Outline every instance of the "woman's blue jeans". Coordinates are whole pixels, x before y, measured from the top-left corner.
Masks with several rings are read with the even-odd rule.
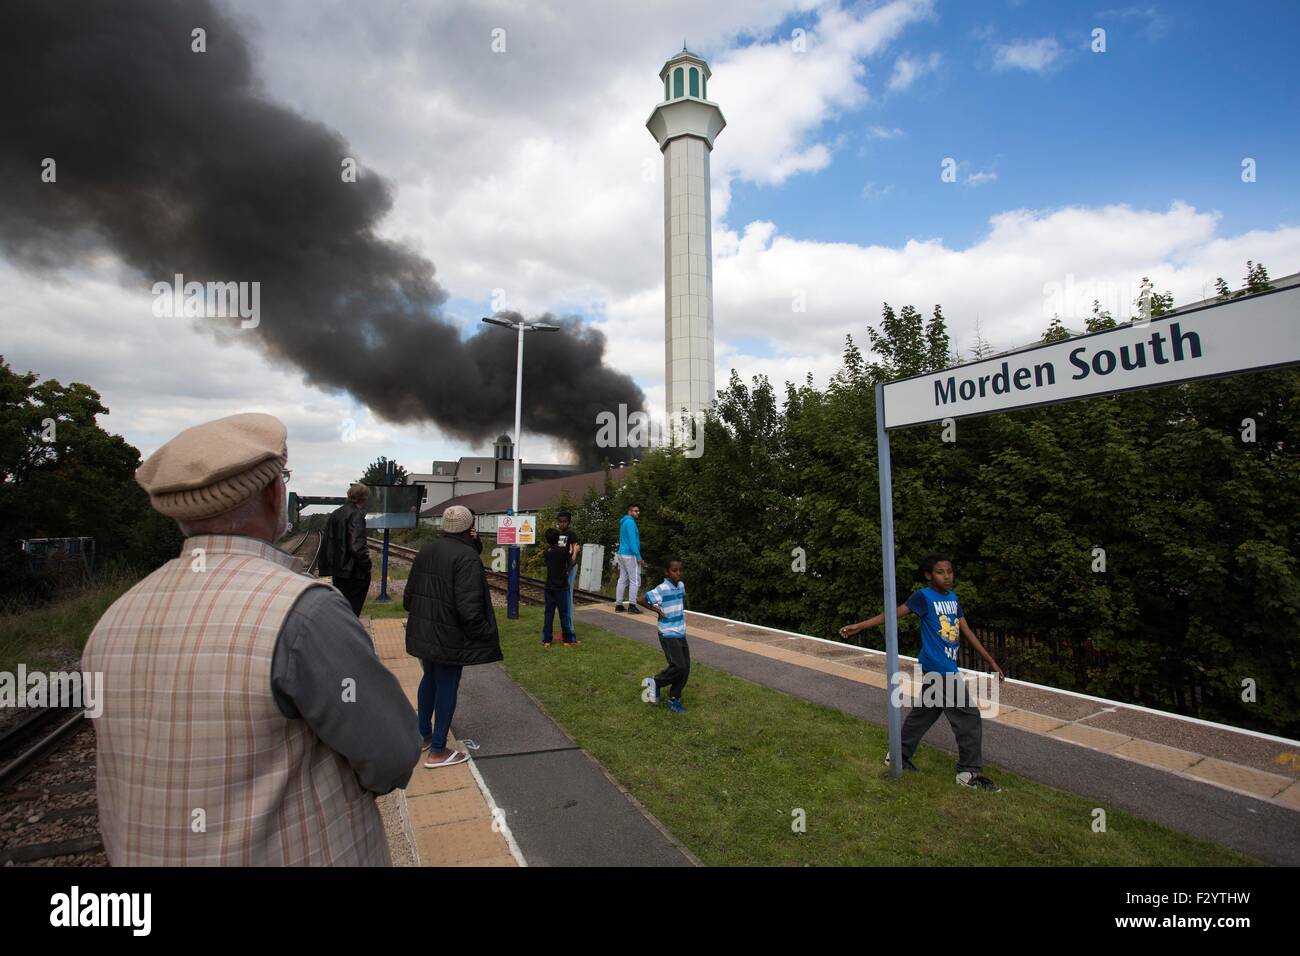
[[[459,685],[463,666],[422,661],[424,673],[418,688],[417,696],[418,726],[422,738],[433,737],[431,751],[439,751],[445,749],[457,701]]]

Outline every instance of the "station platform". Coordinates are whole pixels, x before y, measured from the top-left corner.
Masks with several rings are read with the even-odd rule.
[[[983,738],[986,763],[1054,787],[1087,796],[1263,860],[1288,865],[1300,865],[1300,742],[1008,679],[1000,685],[996,716],[986,712]],[[883,652],[686,611],[693,660],[882,726],[886,719],[885,656]],[[577,609],[576,620],[658,647],[654,615],[618,614],[611,605],[595,605]],[[926,742],[955,754],[957,746],[947,722],[940,720],[926,737]],[[915,659],[900,657],[900,666],[908,671]]]
[[[454,745],[471,753],[471,762],[447,768],[427,769],[417,764],[406,791],[396,791],[403,832],[389,837],[394,861],[409,855],[418,866],[693,866],[699,862],[521,689],[498,664],[464,668],[453,725]],[[368,623],[379,657],[399,679],[414,708],[422,671],[419,662],[406,654],[403,619],[370,619]]]

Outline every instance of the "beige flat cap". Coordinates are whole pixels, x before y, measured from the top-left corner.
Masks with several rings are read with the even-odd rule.
[[[254,496],[279,476],[287,460],[287,432],[283,423],[273,416],[260,413],[246,413],[223,418],[186,429],[149,456],[135,472],[136,481],[149,493],[153,507],[164,515],[181,520],[196,520],[217,516],[236,507]]]

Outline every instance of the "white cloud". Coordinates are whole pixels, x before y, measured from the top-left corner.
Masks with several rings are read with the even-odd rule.
[[[1138,20],[1145,21],[1145,32],[1148,39],[1153,42],[1158,41],[1168,32],[1168,20],[1162,12],[1154,7],[1129,7],[1127,8],[1115,8],[1097,12],[1095,16],[1102,20],[1118,19],[1123,20]]]
[[[894,69],[888,84],[888,89],[892,92],[900,92],[906,90],[919,78],[938,69],[942,59],[941,54],[933,51],[927,58],[917,58],[905,55],[898,58],[895,62]]]
[[[1045,72],[1057,62],[1063,51],[1061,46],[1054,36],[1030,40],[1018,40],[1008,44],[999,45],[995,51],[994,66],[996,70],[1020,69],[1032,72]]]
[[[1003,349],[1035,341],[1051,319],[1043,286],[1053,282],[1120,293],[1148,274],[1160,290],[1171,289],[1178,303],[1199,300],[1216,275],[1239,276],[1248,257],[1266,263],[1278,276],[1294,270],[1300,261],[1300,227],[1282,227],[1234,236],[1217,235],[1218,216],[1176,201],[1164,212],[1123,206],[1007,211],[991,218],[987,235],[965,249],[950,248],[942,239],[911,240],[899,247],[809,241],[783,236],[772,222],[751,222],[741,233],[729,229],[715,237],[715,314],[719,338],[766,339],[782,357],[798,357],[808,368],[825,367],[839,355],[845,333],[865,342],[865,324],[878,320],[881,301],[928,310],[941,302],[955,342],[965,347],[973,338],[975,316],[980,315],[984,337]],[[1079,298],[1062,317],[1079,329],[1091,300]],[[806,290],[807,312],[794,319],[790,306],[792,289]]]
[[[868,139],[877,140],[890,140],[900,138],[905,136],[905,132],[899,127],[885,127],[877,125],[872,125],[867,128],[867,135]]]

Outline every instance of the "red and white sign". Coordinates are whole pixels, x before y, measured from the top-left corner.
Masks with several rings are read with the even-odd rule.
[[[498,519],[497,532],[497,545],[532,545],[536,543],[536,531],[537,523],[535,515],[515,515],[513,516],[503,516]]]

